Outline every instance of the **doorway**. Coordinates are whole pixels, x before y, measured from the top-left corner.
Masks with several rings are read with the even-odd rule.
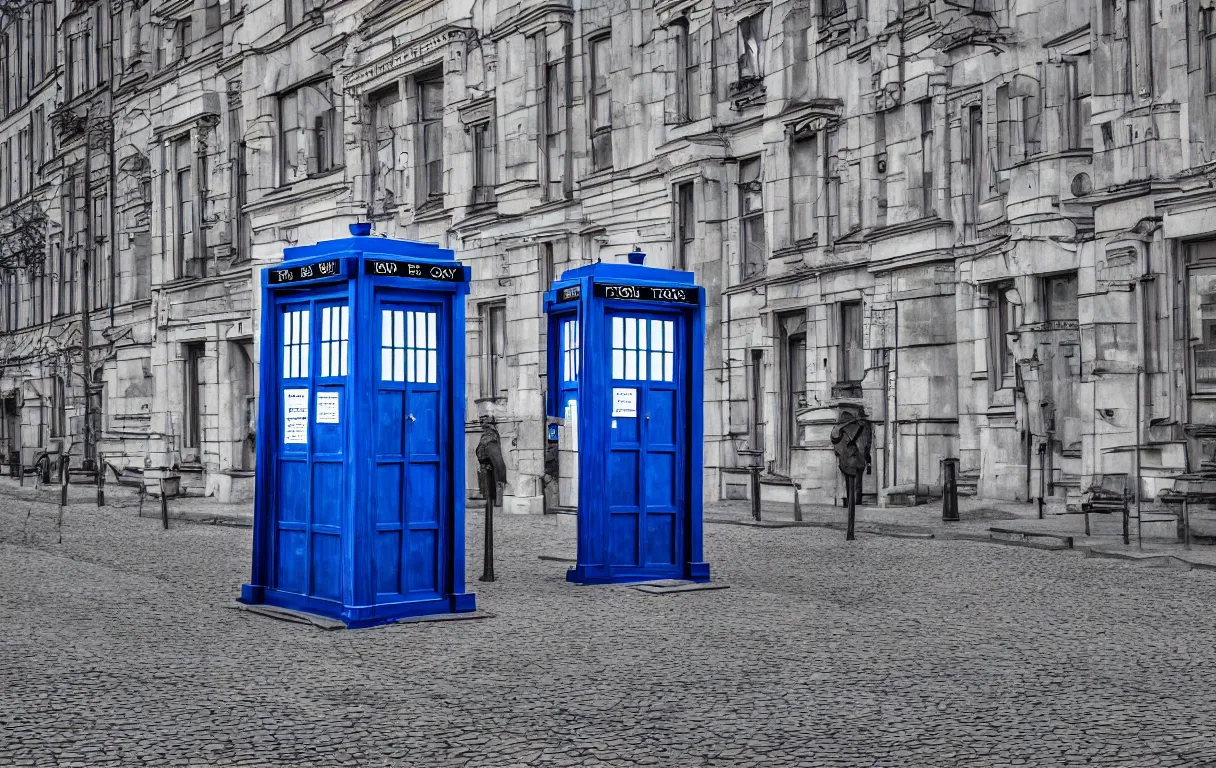
[[[805,310],[778,315],[779,349],[781,367],[778,428],[777,469],[779,473],[789,476],[792,463],[793,450],[802,443],[796,415],[807,406],[806,393],[807,387],[806,358],[807,323]]]

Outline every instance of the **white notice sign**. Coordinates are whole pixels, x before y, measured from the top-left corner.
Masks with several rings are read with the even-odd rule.
[[[332,424],[336,424],[340,423],[339,401],[339,392],[317,392],[316,419],[317,423]]]
[[[284,444],[306,444],[308,429],[308,389],[285,389],[284,394],[284,414],[285,418],[284,431]]]
[[[633,388],[613,388],[612,393],[612,412],[611,416],[615,418],[619,417],[636,418],[637,414],[637,389]]]

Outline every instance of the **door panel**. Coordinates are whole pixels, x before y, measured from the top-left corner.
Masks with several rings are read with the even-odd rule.
[[[377,342],[376,450],[375,581],[377,593],[411,599],[439,597],[445,565],[440,545],[446,500],[441,461],[446,442],[447,368],[439,363],[448,340],[439,305],[399,301],[387,290],[377,296],[381,333]]]
[[[657,313],[609,313],[611,377],[613,408],[610,443],[612,478],[610,496],[610,566],[665,569],[677,569],[681,554],[683,487],[683,417],[681,407],[683,346],[679,341],[684,326],[680,316]]]

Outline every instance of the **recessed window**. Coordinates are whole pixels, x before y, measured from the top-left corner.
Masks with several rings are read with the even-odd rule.
[[[618,316],[612,318],[612,379],[638,381],[673,381],[674,371],[674,321]]]
[[[316,174],[325,173],[341,166],[342,155],[337,114],[331,90],[331,81],[325,80],[300,87],[282,95],[279,102],[281,171],[281,182],[287,184]]]
[[[308,378],[309,372],[310,310],[299,310],[284,312],[283,349],[283,379]]]
[[[442,79],[428,79],[418,82],[418,114],[422,154],[422,193],[423,201],[442,198],[444,193],[443,182],[443,134],[444,84]]]
[[[393,310],[384,309],[382,313],[381,381],[417,383],[437,383],[437,312]]]
[[[320,372],[321,377],[346,376],[348,371],[348,363],[349,315],[347,306],[335,306],[322,308]]]
[[[580,343],[578,322],[573,319],[562,322],[561,327],[563,365],[562,363],[562,382],[574,382],[578,381]]]
[[[743,264],[743,279],[747,279],[760,273],[763,269],[766,256],[766,242],[764,218],[763,189],[761,158],[756,157],[741,161],[739,166],[740,208],[740,227],[742,238]]]
[[[593,166],[596,171],[611,168],[613,163],[612,150],[612,95],[609,83],[610,52],[610,38],[604,37],[591,41],[591,77],[592,93],[591,114],[592,152]]]

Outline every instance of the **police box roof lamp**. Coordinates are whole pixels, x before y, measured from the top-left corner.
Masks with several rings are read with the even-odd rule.
[[[639,247],[635,245],[633,251],[630,252],[627,257],[630,264],[641,265],[645,262],[646,255]]]
[[[352,236],[360,237],[361,236],[368,236],[371,234],[372,226],[371,222],[359,222],[349,225],[349,230]]]

